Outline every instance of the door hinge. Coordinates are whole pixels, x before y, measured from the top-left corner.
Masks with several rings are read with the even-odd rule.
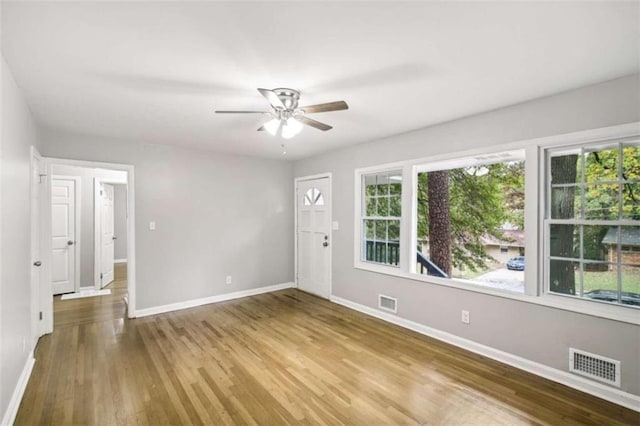
[[[43,318],[43,313],[41,310],[39,313],[39,320],[42,320]]]
[[[100,273],[100,280],[104,279],[103,278],[103,273]]]
[[[100,191],[100,195],[102,196],[103,195],[103,191],[101,189]]]

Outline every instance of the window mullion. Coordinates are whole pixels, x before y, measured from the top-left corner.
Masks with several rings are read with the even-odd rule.
[[[585,196],[586,190],[585,165],[586,161],[585,152],[584,146],[580,151],[581,176],[581,182],[580,186],[581,190],[580,199],[580,218],[583,219],[587,216],[585,214],[586,194]]]
[[[579,264],[580,268],[579,283],[579,291],[578,295],[582,298],[584,291],[584,274],[585,270],[584,253],[584,225],[579,225],[579,237],[580,243],[579,252]]]
[[[416,185],[414,173],[414,167],[410,165],[405,165],[402,170],[403,178],[402,185],[401,200],[400,237],[400,267],[402,271],[409,272],[415,272],[415,243],[416,235],[413,231],[415,211],[416,209],[415,191]]]
[[[618,220],[622,220],[623,216],[623,164],[623,144],[619,142],[618,147]],[[622,251],[621,247],[622,243],[621,239],[622,227],[618,225],[618,230],[617,234],[618,238],[617,245],[617,295],[618,303],[622,303]]]
[[[524,213],[524,227],[526,234],[533,236],[538,235],[540,226],[539,217],[541,213],[538,202],[540,191],[540,151],[538,147],[534,146],[525,148],[525,157],[524,196],[525,200]],[[524,242],[525,248],[524,290],[526,295],[536,296],[540,294],[539,277],[540,265],[538,255],[540,252],[537,238],[531,238],[527,237]]]
[[[617,257],[616,261],[617,273],[617,295],[618,303],[622,302],[621,298],[622,290],[622,248],[621,250],[622,244],[622,227],[618,225],[617,232],[617,240],[616,249]]]

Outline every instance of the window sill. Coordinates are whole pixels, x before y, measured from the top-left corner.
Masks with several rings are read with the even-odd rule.
[[[496,289],[475,284],[466,284],[462,282],[424,275],[409,273],[396,268],[356,261],[353,268],[362,270],[440,286],[479,293],[487,295],[525,302],[578,313],[636,325],[640,325],[640,310],[632,307],[612,305],[602,302],[581,300],[568,296],[545,294],[541,296],[534,296],[508,290]]]

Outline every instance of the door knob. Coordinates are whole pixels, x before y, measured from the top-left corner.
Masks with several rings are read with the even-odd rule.
[[[67,240],[67,245],[71,246],[72,245],[74,244],[74,241],[70,240],[68,242]]]
[[[33,264],[34,266],[39,267],[43,264],[42,263],[41,261],[35,261]]]
[[[326,241],[324,243],[323,241],[323,246],[326,247],[330,244]]]
[[[117,236],[112,236],[112,240],[116,240],[117,238]]]

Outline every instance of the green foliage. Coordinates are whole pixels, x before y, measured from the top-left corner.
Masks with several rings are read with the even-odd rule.
[[[618,180],[620,152],[617,148],[589,152],[584,157],[584,177],[585,185],[584,202],[585,218],[590,219],[615,220],[619,217],[619,189]],[[622,187],[622,218],[636,220],[640,220],[640,147],[629,145],[622,148],[622,168],[620,177],[623,182]],[[576,211],[580,211],[581,197],[576,197],[575,203]],[[582,162],[578,160],[578,179],[581,175]]]
[[[507,222],[522,227],[523,223],[524,195],[524,162],[511,162],[478,167],[469,167],[449,170],[449,183],[452,249],[453,265],[458,268],[466,267],[473,271],[484,268],[487,261],[494,260],[487,254],[480,238],[485,235],[491,235],[499,239],[505,239],[499,229]],[[428,173],[421,173],[418,178],[418,239],[428,238],[429,222],[429,204],[427,193]]]
[[[489,166],[491,174],[496,181],[502,197],[503,212],[506,217],[506,221],[520,229],[524,229],[524,209],[525,201],[524,186],[525,164],[523,160],[518,162],[500,163]]]
[[[583,156],[584,162],[584,215],[585,219],[602,220],[616,220],[620,216],[618,173],[619,175],[620,150],[616,148],[588,152]],[[622,187],[622,201],[621,218],[636,220],[640,220],[640,146],[625,146],[622,150],[622,168],[620,177],[623,182]],[[584,228],[584,240],[583,245],[585,258],[596,260],[605,260],[606,252],[601,242],[609,228],[605,227],[592,226]],[[580,212],[581,197],[576,194],[574,203],[576,212]],[[582,159],[577,162],[577,180],[581,177]],[[579,233],[575,234],[575,243],[579,247]]]

